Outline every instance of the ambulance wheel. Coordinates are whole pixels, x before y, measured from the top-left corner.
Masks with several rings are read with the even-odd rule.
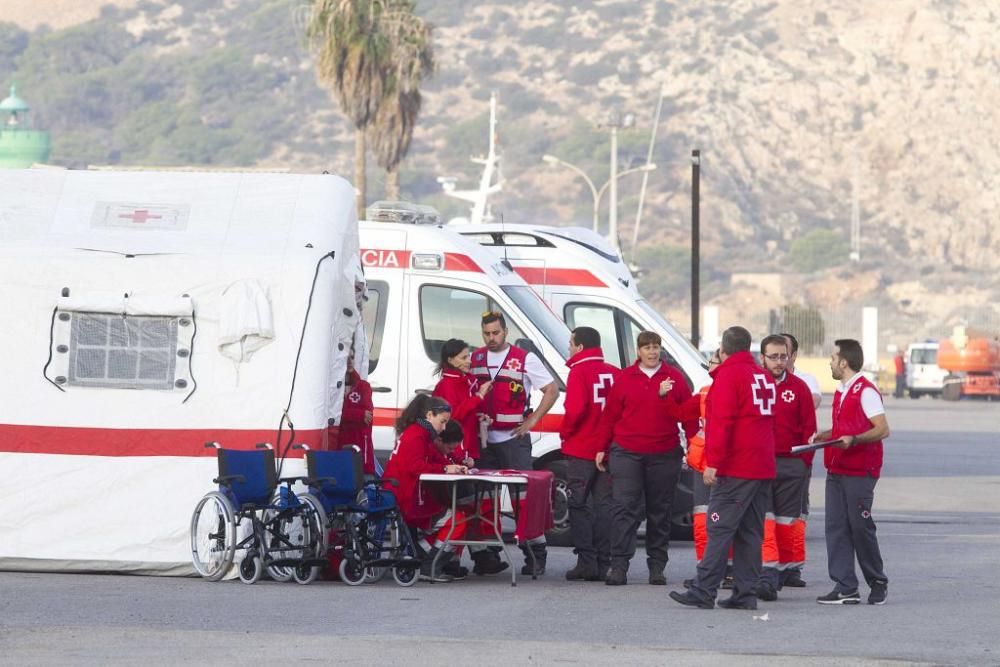
[[[236,541],[236,530],[235,511],[230,500],[220,492],[210,492],[201,499],[193,512],[190,529],[191,537],[192,562],[199,575],[210,581],[218,581],[227,573],[234,560]]]
[[[572,537],[570,532],[567,485],[568,469],[566,461],[562,459],[554,459],[545,463],[543,468],[553,473],[555,480],[555,490],[553,506],[553,516],[554,526],[546,534],[547,543],[552,546],[572,546]]]

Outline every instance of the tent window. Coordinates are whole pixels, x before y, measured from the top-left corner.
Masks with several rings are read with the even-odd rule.
[[[72,316],[70,336],[68,384],[78,386],[170,390],[175,387],[175,371],[177,355],[178,318],[97,313],[74,312]]]

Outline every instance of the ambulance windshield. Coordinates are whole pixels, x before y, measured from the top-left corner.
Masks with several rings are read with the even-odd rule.
[[[517,286],[505,285],[500,288],[519,308],[535,327],[537,327],[563,360],[567,360],[569,337],[570,333],[565,324],[556,317],[549,308],[531,288],[526,286]]]
[[[698,365],[701,365],[707,368],[704,358],[690,342],[690,341],[679,334],[676,329],[645,300],[639,300],[638,304],[655,322],[659,323],[664,333],[668,334],[671,339],[675,344],[678,351],[683,351],[688,352]]]

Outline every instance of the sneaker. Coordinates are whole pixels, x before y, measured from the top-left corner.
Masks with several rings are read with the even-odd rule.
[[[778,597],[777,592],[772,584],[767,581],[760,581],[755,588],[756,595],[760,600],[767,601],[775,601]]]
[[[651,585],[666,585],[667,581],[665,575],[662,571],[651,571],[649,574],[648,583]]]
[[[419,580],[422,581],[436,583],[448,583],[454,581],[454,578],[444,573],[437,573],[432,577],[428,572],[426,573],[422,570],[419,575]]]
[[[871,586],[871,591],[868,597],[868,604],[873,605],[884,605],[887,599],[887,582],[874,582]]]
[[[835,590],[825,595],[817,598],[818,604],[835,605],[855,605],[860,603],[860,594],[856,591],[848,593],[840,593]]]
[[[627,584],[627,579],[626,570],[619,568],[612,567],[608,570],[605,581],[605,584],[609,586],[618,586]]]
[[[714,609],[714,602],[710,600],[703,600],[695,596],[689,591],[681,593],[672,590],[669,594],[670,598],[683,605],[705,609]]]
[[[599,574],[596,566],[588,566],[578,562],[573,568],[566,572],[565,577],[567,581],[595,581],[599,580]]]
[[[717,603],[718,607],[725,609],[757,610],[757,604],[755,600],[746,600],[738,603],[734,597],[730,597],[723,600],[719,600]]]

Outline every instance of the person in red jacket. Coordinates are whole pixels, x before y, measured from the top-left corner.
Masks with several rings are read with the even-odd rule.
[[[774,429],[776,461],[776,477],[770,487],[770,505],[765,520],[762,553],[763,568],[756,595],[762,600],[769,601],[775,600],[782,586],[781,577],[789,568],[802,568],[805,560],[805,523],[801,520],[802,498],[809,480],[809,472],[814,452],[791,454],[791,448],[808,442],[816,432],[816,420],[811,391],[806,382],[787,371],[786,365],[791,356],[787,341],[783,335],[769,335],[760,342],[761,363],[776,385],[777,399],[774,408]]]
[[[713,371],[713,382],[707,398],[704,483],[712,488],[708,506],[707,545],[692,586],[685,593],[671,592],[670,597],[681,604],[707,609],[714,608],[716,594],[724,575],[729,551],[732,545],[734,582],[732,597],[719,603],[723,608],[755,609],[757,605],[755,587],[760,575],[764,517],[768,499],[769,481],[776,476],[773,412],[778,393],[770,376],[758,366],[750,352],[751,335],[744,327],[729,327],[723,334],[720,353],[722,364]]]
[[[336,449],[342,449],[354,446],[361,452],[364,474],[375,475],[375,462],[372,432],[373,410],[372,387],[367,381],[363,380],[354,368],[353,350],[348,359],[343,406],[338,432]]]
[[[570,527],[577,564],[565,574],[567,580],[599,581],[603,579],[610,564],[610,550],[609,537],[611,483],[609,474],[595,466],[596,454],[604,449],[599,432],[600,419],[609,392],[620,369],[604,361],[599,331],[590,327],[577,327],[572,331],[569,343],[570,358],[567,362],[570,371],[566,385],[565,412],[560,428],[561,450],[567,465],[567,492]]]
[[[643,331],[637,337],[638,361],[621,372],[608,395],[601,421],[601,450],[594,456],[597,467],[604,471],[607,458],[612,480],[611,564],[604,582],[608,585],[623,585],[627,583],[627,572],[636,548],[636,536],[645,508],[647,562],[650,585],[666,585],[664,570],[668,560],[671,508],[680,472],[683,452],[677,414],[680,405],[692,396],[684,375],[661,360],[661,339],[655,332]],[[685,423],[685,430],[689,436],[697,433],[697,419]]]
[[[836,585],[832,592],[817,599],[820,604],[859,604],[860,598],[854,561],[856,557],[870,590],[868,604],[880,605],[886,602],[888,582],[876,534],[876,527],[872,514],[875,487],[880,476],[883,459],[883,442],[890,434],[880,392],[861,372],[864,362],[863,350],[857,340],[842,339],[835,342],[830,364],[832,377],[840,382],[832,404],[832,428],[816,436],[819,441],[838,439],[839,443],[824,450],[824,462],[827,469],[826,488],[826,521],[825,526],[829,575]]]
[[[477,378],[469,373],[471,365],[471,355],[468,343],[459,339],[449,339],[442,345],[437,372],[441,377],[432,394],[440,397],[453,406],[452,419],[458,422],[464,434],[460,455],[464,455],[464,464],[471,467],[481,458],[480,421],[487,418],[481,409],[483,400],[492,386],[492,381],[479,382]]]
[[[418,395],[404,410],[395,425],[399,440],[386,465],[383,478],[395,480],[398,484],[392,488],[405,522],[414,532],[418,543],[427,546],[421,565],[421,578],[430,579],[432,563],[439,550],[440,536],[447,534],[453,521],[457,523],[453,538],[461,539],[465,524],[451,514],[450,508],[432,494],[422,492],[419,479],[422,473],[463,473],[468,470],[464,465],[454,464],[449,460],[439,436],[450,418],[451,408],[443,399],[426,395]],[[462,574],[457,562],[450,559],[444,563],[443,576],[434,576],[434,581],[449,581]]]

